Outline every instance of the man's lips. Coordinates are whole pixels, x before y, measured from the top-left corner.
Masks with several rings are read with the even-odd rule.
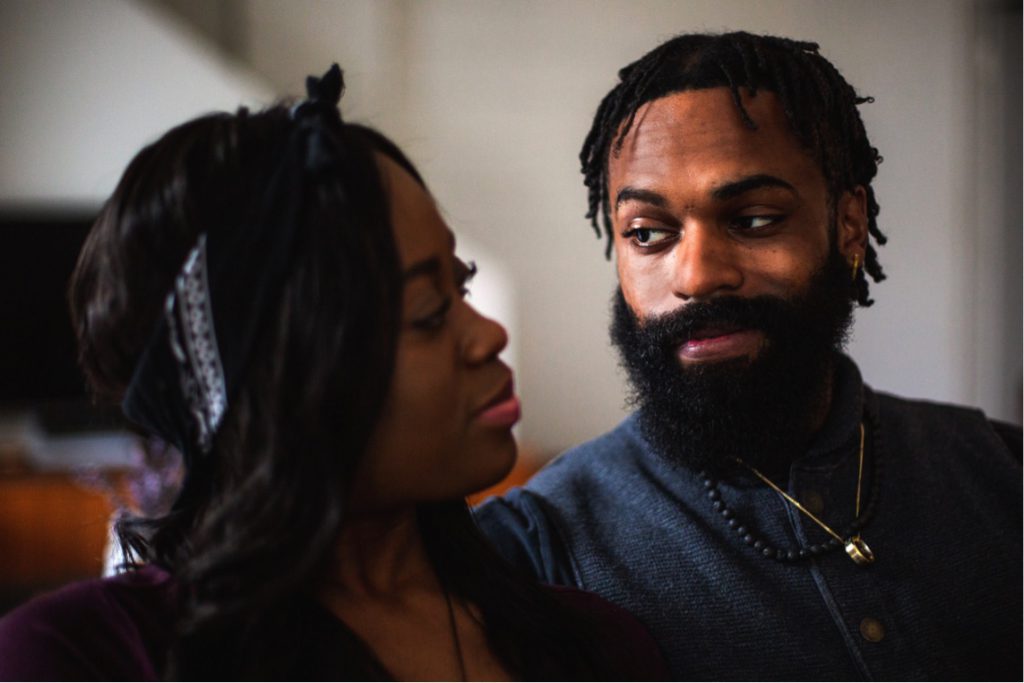
[[[764,341],[764,334],[761,330],[732,326],[708,326],[693,333],[687,340],[680,344],[677,350],[678,358],[683,362],[701,362],[722,360],[744,356],[756,356]]]
[[[520,419],[521,409],[519,400],[515,394],[513,381],[510,377],[502,387],[476,414],[476,420],[487,426],[503,428],[510,428]]]
[[[708,325],[700,328],[689,335],[687,341],[702,340],[724,336],[744,330],[745,329],[738,325],[719,324],[715,325]]]

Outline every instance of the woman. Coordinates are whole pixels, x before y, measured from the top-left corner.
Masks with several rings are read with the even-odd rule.
[[[505,566],[477,534],[463,497],[502,478],[516,457],[511,428],[520,415],[509,369],[496,357],[507,341],[502,327],[476,313],[462,298],[474,269],[454,257],[454,241],[414,167],[392,143],[370,129],[341,122],[337,109],[343,83],[336,65],[322,78],[308,80],[309,98],[293,108],[206,116],[172,130],[134,158],[89,236],[71,282],[71,303],[83,367],[98,396],[120,400],[128,418],[185,453],[186,482],[171,512],[162,518],[123,520],[118,529],[122,543],[139,565],[117,578],[80,584],[21,608],[0,623],[0,678],[538,679],[644,678],[663,676],[658,653],[644,630],[628,615],[587,593],[540,588]]]

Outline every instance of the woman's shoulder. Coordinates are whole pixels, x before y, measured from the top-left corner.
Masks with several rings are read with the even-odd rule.
[[[566,586],[547,586],[561,603],[581,616],[596,630],[605,656],[610,660],[609,664],[627,680],[669,680],[670,675],[662,652],[647,628],[629,611],[608,601],[597,594]]]
[[[31,600],[0,619],[0,680],[152,680],[158,678],[166,649],[172,635],[175,593],[175,583],[167,573],[155,567],[143,567],[114,577],[77,582]]]

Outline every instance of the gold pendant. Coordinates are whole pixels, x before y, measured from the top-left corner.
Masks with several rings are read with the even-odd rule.
[[[875,561],[875,556],[867,544],[858,535],[848,539],[844,549],[855,563],[861,566],[869,565]]]

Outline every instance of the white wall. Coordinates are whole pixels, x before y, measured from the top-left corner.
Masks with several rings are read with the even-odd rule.
[[[560,2],[460,2],[440,0],[326,3],[302,0],[280,5],[267,0],[250,0],[252,62],[279,85],[338,57],[349,71],[355,110],[388,130],[421,166],[454,227],[504,257],[518,292],[519,380],[525,402],[524,439],[552,451],[606,430],[624,414],[624,384],[605,333],[615,271],[584,221],[585,197],[578,171],[577,153],[599,99],[615,82],[615,71],[666,38],[683,31],[741,29],[813,40],[859,90],[877,100],[862,110],[870,136],[885,158],[876,183],[882,229],[891,239],[880,255],[890,279],[874,288],[876,306],[859,312],[851,352],[873,386],[906,395],[982,405],[992,414],[1019,422],[1020,330],[976,335],[979,283],[990,282],[988,261],[974,256],[992,248],[973,227],[979,197],[974,177],[989,158],[976,154],[973,107],[976,3],[966,0],[793,0],[770,2],[731,0]],[[303,36],[286,51],[279,36],[290,33]],[[992,377],[1011,378],[995,388]]]
[[[303,77],[339,60],[350,84],[342,105],[348,117],[373,123],[395,138],[420,166],[456,232],[472,240],[488,262],[501,263],[514,285],[513,332],[518,340],[516,362],[526,410],[520,436],[548,453],[607,430],[624,414],[624,386],[605,332],[615,272],[583,218],[586,198],[578,171],[578,150],[600,98],[614,85],[616,70],[677,32],[742,29],[813,40],[859,90],[877,99],[862,110],[870,136],[885,158],[875,187],[882,209],[880,224],[891,240],[880,252],[890,279],[873,289],[877,305],[859,313],[851,351],[873,386],[906,395],[982,405],[992,414],[1020,423],[1020,315],[1014,310],[1009,332],[991,297],[1020,282],[1020,258],[998,273],[988,257],[1000,251],[999,236],[975,228],[987,205],[978,178],[999,178],[974,129],[979,115],[971,102],[999,83],[974,81],[979,44],[974,25],[980,0],[648,0],[471,2],[467,0],[239,0],[247,20],[246,60],[282,94],[301,94]],[[12,182],[8,125],[11,88],[51,98],[32,111],[31,125],[46,127],[47,108],[74,106],[98,129],[114,114],[103,96],[121,88],[121,74],[136,67],[121,60],[87,89],[66,82],[55,96],[46,94],[47,83],[8,73],[10,3],[0,5],[2,75],[0,106],[0,188]],[[65,24],[61,39],[78,51],[46,62],[50,76],[101,47],[96,28],[84,38],[75,34],[96,20],[83,16]],[[169,61],[161,82],[140,84],[141,91],[169,108],[187,96],[188,67]],[[123,136],[101,138],[112,150],[135,149],[146,135],[131,125],[131,108],[116,111]],[[82,175],[78,169],[47,167],[29,170],[38,181]],[[230,107],[247,94],[225,85],[218,106]],[[100,1],[60,6],[109,7]],[[1019,291],[1007,299],[1019,309]],[[170,120],[187,116],[180,106]]]
[[[187,27],[168,21],[166,16],[144,5],[116,0],[1,0],[0,5],[0,202],[4,205],[54,203],[96,208],[112,191],[131,157],[170,127],[202,113],[270,100],[272,91],[267,82],[223,59],[217,50],[196,38]]]

